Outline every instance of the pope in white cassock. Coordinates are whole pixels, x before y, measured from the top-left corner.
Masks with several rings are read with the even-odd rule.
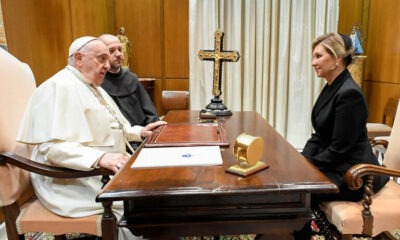
[[[36,145],[32,154],[32,159],[41,163],[80,170],[88,170],[101,166],[117,172],[129,159],[126,149],[126,141],[142,141],[142,137],[150,135],[153,129],[165,123],[161,121],[150,124],[144,127],[138,126],[131,127],[114,102],[100,86],[106,73],[110,66],[108,61],[110,57],[108,48],[99,39],[92,37],[82,37],[75,40],[70,46],[68,65],[38,87],[30,99],[17,136],[17,141]],[[32,174],[32,181],[36,194],[44,207],[57,214],[69,217],[79,217],[103,213],[102,203],[96,203],[95,198],[102,188],[101,176],[78,179],[58,179]],[[115,202],[113,206],[113,210],[118,219],[122,216],[123,207],[121,202]],[[119,239],[135,239],[128,229],[119,230]]]

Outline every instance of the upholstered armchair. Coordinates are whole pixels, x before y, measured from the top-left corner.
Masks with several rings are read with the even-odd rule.
[[[188,110],[190,107],[189,91],[175,91],[165,90],[163,91],[162,92],[162,108],[165,116],[169,110]]]
[[[372,140],[377,137],[386,137],[390,135],[390,134],[396,113],[397,106],[399,101],[399,98],[389,98],[385,104],[381,123],[375,123],[371,122],[367,123],[368,135],[369,139]]]
[[[28,232],[45,232],[54,234],[56,239],[63,239],[63,235],[69,233],[84,233],[96,236],[100,236],[104,239],[117,239],[117,233],[116,221],[113,214],[109,213],[79,218],[67,218],[56,215],[44,208],[36,198],[30,183],[30,172],[56,178],[77,178],[102,175],[104,185],[112,171],[101,168],[90,171],[79,171],[40,164],[29,159],[32,146],[15,142],[17,131],[26,105],[31,95],[36,87],[33,74],[28,65],[24,64],[7,52],[0,48],[0,144],[0,206],[5,218],[7,235],[9,240],[24,239],[24,234]]]
[[[399,104],[390,136],[390,141],[388,144],[383,163],[383,166],[377,166],[366,164],[360,164],[353,167],[346,173],[345,179],[351,189],[359,189],[366,182],[364,187],[365,193],[362,201],[358,202],[335,201],[322,203],[321,208],[329,222],[334,225],[339,234],[342,239],[351,239],[352,235],[361,235],[369,237],[378,237],[375,239],[394,239],[389,232],[394,230],[400,228],[400,208],[398,207],[400,202],[400,185],[397,180],[400,175],[400,106]],[[393,177],[376,195],[372,190],[372,184],[374,175],[386,175]]]

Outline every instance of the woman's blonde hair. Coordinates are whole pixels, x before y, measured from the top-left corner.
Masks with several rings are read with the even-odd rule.
[[[335,57],[342,57],[345,65],[346,67],[350,65],[352,63],[353,59],[353,50],[352,43],[350,37],[347,36],[342,34],[334,33],[327,33],[315,39],[312,44],[312,50],[314,51],[315,47],[320,44],[326,49],[328,53]]]

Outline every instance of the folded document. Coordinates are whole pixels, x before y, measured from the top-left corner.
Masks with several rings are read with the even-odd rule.
[[[222,165],[222,159],[220,150],[220,146],[199,146],[195,147],[170,147],[148,148],[142,148],[137,158],[133,164],[132,163],[132,168],[149,168],[166,167],[189,166],[205,166]]]

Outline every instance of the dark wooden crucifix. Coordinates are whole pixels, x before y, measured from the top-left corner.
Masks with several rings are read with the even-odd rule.
[[[232,62],[236,62],[240,58],[239,51],[223,51],[223,39],[224,33],[219,30],[217,30],[214,35],[215,37],[215,43],[214,50],[200,50],[198,54],[200,60],[213,61],[214,63],[213,86],[212,93],[214,97],[211,101],[206,107],[203,111],[211,112],[217,116],[225,116],[233,114],[226,107],[222,102],[222,99],[220,99],[221,91],[222,64],[225,61]]]

